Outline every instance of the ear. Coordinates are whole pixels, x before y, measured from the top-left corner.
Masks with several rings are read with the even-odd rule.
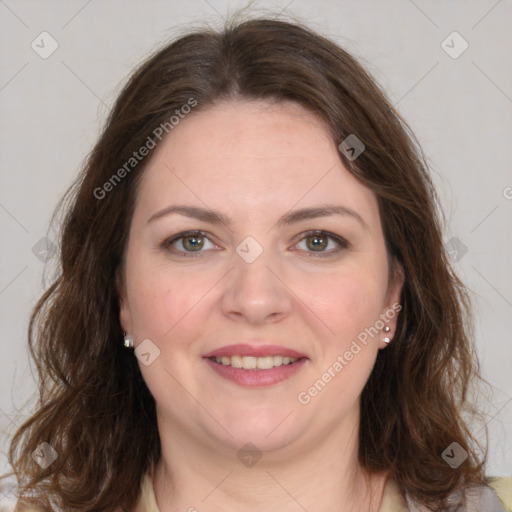
[[[122,278],[120,268],[116,273],[116,286],[118,291],[119,303],[119,319],[121,327],[125,333],[132,333],[132,327],[131,314],[126,292],[126,289]]]
[[[119,299],[119,318],[120,324],[122,328],[125,333],[132,333],[132,326],[130,309],[128,304],[128,300],[124,297]]]
[[[405,273],[401,264],[397,262],[393,262],[384,309],[382,312],[381,317],[385,324],[389,328],[389,332],[382,332],[381,339],[379,343],[379,348],[385,348],[388,344],[382,341],[382,338],[387,337],[391,339],[391,344],[396,331],[396,329],[399,312],[402,308],[400,302],[401,294],[405,280]]]

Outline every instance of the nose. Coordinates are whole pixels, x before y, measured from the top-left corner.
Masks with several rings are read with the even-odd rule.
[[[221,299],[221,305],[223,313],[235,320],[255,325],[278,321],[286,317],[292,309],[292,295],[283,278],[280,274],[278,265],[272,259],[269,254],[265,251],[254,261],[250,264],[236,254],[234,261],[234,269],[226,276],[225,289]]]

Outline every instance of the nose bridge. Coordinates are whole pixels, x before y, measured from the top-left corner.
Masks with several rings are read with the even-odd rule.
[[[249,236],[238,245],[234,257],[234,268],[230,274],[229,283],[223,297],[223,308],[225,314],[235,314],[244,316],[250,322],[261,322],[270,316],[279,316],[289,311],[291,307],[291,302],[285,286],[278,277],[280,267],[276,253],[271,247],[265,247],[253,237]]]
[[[244,288],[244,293],[258,294],[270,291],[281,284],[274,274],[279,265],[275,253],[272,249],[268,240],[260,244],[254,237],[248,236],[236,247],[235,267],[233,275],[233,285],[239,289]],[[274,269],[273,273],[270,269]]]

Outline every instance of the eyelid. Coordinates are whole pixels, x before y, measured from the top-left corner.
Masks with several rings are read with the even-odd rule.
[[[332,249],[328,251],[302,251],[313,257],[327,257],[336,255],[350,247],[350,243],[345,238],[325,230],[308,230],[297,235],[298,239],[294,244],[294,246],[306,239],[313,236],[322,236],[332,240],[339,246],[335,249]],[[162,244],[165,248],[169,249],[171,245],[180,239],[195,236],[200,236],[209,240],[212,244],[216,245],[211,239],[212,235],[205,231],[201,230],[190,230],[178,233],[169,238],[165,239]],[[200,254],[207,251],[192,251],[174,250],[179,254],[186,257],[201,257]]]

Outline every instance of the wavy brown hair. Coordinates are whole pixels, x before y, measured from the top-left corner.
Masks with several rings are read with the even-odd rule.
[[[230,20],[220,31],[206,28],[181,36],[152,55],[132,74],[112,109],[102,133],[77,180],[68,192],[60,246],[60,271],[31,314],[28,343],[39,374],[39,402],[36,412],[17,430],[10,448],[10,461],[19,481],[20,495],[49,511],[56,505],[68,511],[112,511],[120,507],[130,511],[138,498],[142,476],[158,462],[161,450],[156,420],[155,403],[143,380],[135,356],[123,348],[119,312],[119,276],[139,180],[150,155],[100,198],[98,191],[173,113],[194,98],[197,112],[223,100],[293,100],[324,120],[336,145],[354,133],[367,148],[354,162],[339,154],[346,168],[376,194],[392,270],[401,267],[406,277],[401,298],[402,309],[393,343],[378,353],[376,364],[362,395],[359,462],[369,473],[387,471],[405,495],[435,511],[447,510],[449,494],[485,482],[483,467],[486,458],[462,417],[473,411],[468,391],[478,375],[478,365],[471,342],[470,304],[466,290],[452,269],[444,249],[440,209],[422,150],[408,127],[372,77],[348,52],[300,23],[266,19]],[[47,442],[58,452],[58,459],[44,470],[30,456],[41,442]],[[454,441],[470,454],[458,468],[451,468],[440,455]]]

